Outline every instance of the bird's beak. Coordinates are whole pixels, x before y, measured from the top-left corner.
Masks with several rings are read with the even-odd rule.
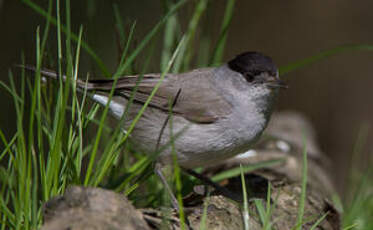
[[[286,89],[288,88],[288,85],[282,80],[278,78],[274,78],[266,82],[266,85],[271,88],[275,88]]]

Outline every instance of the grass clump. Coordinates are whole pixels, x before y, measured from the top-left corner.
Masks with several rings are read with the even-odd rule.
[[[160,183],[153,177],[149,177],[150,165],[158,153],[148,157],[142,154],[134,153],[132,157],[127,156],[129,152],[133,152],[130,144],[127,139],[158,87],[155,87],[153,92],[126,133],[120,129],[123,118],[114,129],[106,125],[108,106],[101,108],[96,105],[87,104],[89,95],[86,91],[77,95],[75,80],[79,74],[81,52],[87,53],[95,62],[105,76],[117,79],[124,74],[131,74],[131,66],[138,55],[148,47],[153,47],[157,36],[164,28],[164,49],[160,64],[163,78],[173,65],[172,71],[177,72],[181,69],[189,69],[193,63],[190,58],[195,54],[192,47],[200,21],[207,8],[207,0],[197,1],[187,31],[183,34],[177,13],[186,4],[186,0],[176,1],[164,1],[168,7],[163,17],[133,49],[133,44],[136,23],[133,23],[129,32],[125,31],[118,8],[114,4],[114,14],[122,48],[119,64],[114,74],[110,74],[105,64],[89,45],[84,40],[83,25],[76,35],[71,29],[71,18],[70,1],[54,1],[50,0],[46,10],[29,0],[22,1],[47,21],[42,31],[39,26],[36,33],[36,71],[32,78],[22,70],[21,76],[17,76],[9,70],[10,85],[0,84],[11,95],[16,113],[16,132],[9,140],[0,129],[0,138],[5,147],[0,154],[0,184],[1,182],[0,217],[1,229],[38,229],[42,223],[42,204],[54,196],[63,194],[68,185],[103,186],[119,192],[123,192],[138,204],[150,206],[161,205],[158,194],[162,193],[162,188],[158,189],[144,199],[137,202],[138,194],[134,193],[139,186],[145,187]],[[43,65],[48,37],[51,32],[51,26],[55,26],[57,41],[57,57],[55,65],[59,77],[66,73],[66,83],[61,80],[57,84],[43,83],[40,71]],[[181,203],[181,184],[180,172],[176,170],[175,176],[178,199]],[[95,133],[89,140],[87,140],[87,133]],[[114,93],[114,87],[110,92],[109,101]],[[151,55],[146,62],[150,63]],[[146,72],[146,67],[140,71]],[[215,55],[222,55],[222,51]]]

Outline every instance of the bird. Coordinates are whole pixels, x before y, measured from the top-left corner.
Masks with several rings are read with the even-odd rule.
[[[183,73],[167,73],[162,80],[160,73],[125,76],[118,78],[114,86],[114,79],[96,79],[86,80],[76,79],[76,84],[79,89],[88,92],[92,100],[104,106],[108,103],[110,91],[114,87],[114,93],[109,105],[109,109],[114,118],[121,119],[124,114],[123,129],[125,133],[159,81],[159,87],[129,136],[139,150],[150,154],[162,148],[162,150],[156,158],[160,165],[168,165],[173,162],[172,151],[176,153],[178,164],[184,168],[189,169],[214,165],[250,149],[259,138],[268,124],[278,96],[279,90],[288,86],[279,78],[279,71],[272,58],[259,52],[251,51],[242,53],[218,67],[199,68]],[[42,69],[41,75],[57,80],[58,76],[54,71]],[[34,67],[24,66],[24,68],[35,71]],[[131,99],[131,105],[126,108]],[[173,146],[169,146],[171,141]]]

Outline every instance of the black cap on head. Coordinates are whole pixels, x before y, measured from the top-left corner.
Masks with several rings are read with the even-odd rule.
[[[273,61],[270,57],[264,55],[258,52],[246,52],[241,54],[240,54],[230,61],[228,63],[229,68],[246,76],[254,76],[258,75],[263,72],[267,72],[268,73],[272,76],[276,76],[277,72],[277,68]]]

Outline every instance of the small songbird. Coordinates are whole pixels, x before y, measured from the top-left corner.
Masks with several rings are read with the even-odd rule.
[[[163,165],[172,163],[171,139],[180,166],[188,169],[196,167],[214,165],[226,159],[247,151],[260,136],[265,128],[270,118],[279,89],[287,87],[279,78],[279,72],[271,58],[258,52],[244,52],[220,67],[202,68],[179,74],[167,74],[161,83],[153,98],[130,134],[131,140],[136,143],[136,147],[149,153],[153,153],[164,146],[163,150],[158,157],[158,162]],[[123,130],[127,129],[145,103],[155,86],[161,79],[160,73],[142,75],[139,83],[139,75],[120,77],[115,86],[114,96],[110,102],[109,108],[114,117],[121,118],[131,97],[133,101],[124,117]],[[114,82],[114,79],[92,80],[85,81],[77,79],[77,87],[90,93],[91,98],[100,104],[106,105]],[[46,77],[57,79],[57,73],[47,70],[41,70],[41,74]],[[173,197],[173,202],[177,209],[177,202]],[[35,71],[33,67],[24,68]]]
[[[247,151],[260,136],[269,121],[278,92],[278,88],[286,88],[284,82],[280,80],[278,70],[271,58],[258,52],[244,52],[220,67],[208,68],[202,68],[179,74],[167,74],[163,80],[147,108],[131,133],[130,137],[137,147],[150,153],[163,146],[168,145],[159,155],[159,162],[166,165],[172,160],[170,142],[172,137],[178,162],[182,167],[189,168],[212,165],[243,152]],[[131,95],[139,79],[139,75],[119,77],[115,89],[114,95],[110,103],[109,108],[114,117],[120,119],[124,112]],[[141,108],[160,79],[161,74],[143,74],[124,122],[124,131],[128,127]],[[103,105],[107,103],[110,90],[113,86],[114,79],[90,80],[86,81],[77,79],[77,86],[83,90],[92,91],[90,95],[93,100]],[[56,79],[57,75],[54,71],[40,70],[43,76]],[[172,131],[169,127],[170,112],[172,112]],[[25,66],[26,69],[35,70],[33,67]]]

